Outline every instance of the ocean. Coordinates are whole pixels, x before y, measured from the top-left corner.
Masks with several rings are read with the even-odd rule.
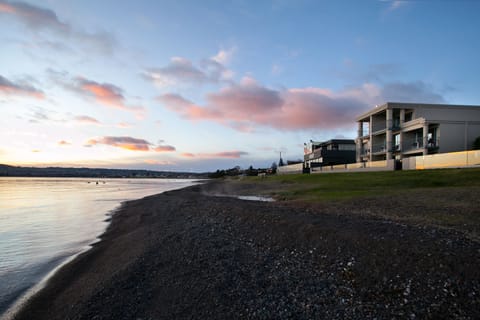
[[[136,199],[170,190],[177,189],[196,184],[195,180],[173,179],[110,179],[76,178],[26,178],[0,177],[0,317],[6,316],[7,311],[17,302],[37,289],[54,270],[80,253],[89,248],[105,230],[108,225],[107,219],[123,201]]]

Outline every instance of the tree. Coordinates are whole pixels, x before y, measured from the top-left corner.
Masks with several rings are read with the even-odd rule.
[[[277,170],[277,166],[276,162],[273,162],[271,166],[272,174],[275,174]]]
[[[253,166],[250,166],[245,172],[247,176],[256,176],[258,174],[258,170],[254,169]]]

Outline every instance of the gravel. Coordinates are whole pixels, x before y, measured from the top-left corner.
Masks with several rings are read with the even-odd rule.
[[[299,319],[480,319],[480,244],[459,232],[422,225],[411,225],[391,220],[349,214],[338,207],[333,213],[320,208],[305,207],[279,202],[248,201],[227,197],[210,196],[213,186],[208,184],[170,192],[126,203],[113,217],[113,222],[99,244],[58,272],[44,289],[23,308],[15,319]]]

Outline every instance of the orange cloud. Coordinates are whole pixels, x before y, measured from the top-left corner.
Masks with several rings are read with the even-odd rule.
[[[90,147],[98,144],[102,144],[120,148],[133,151],[144,151],[165,152],[169,152],[177,150],[173,146],[165,145],[154,146],[149,142],[147,140],[135,138],[127,136],[106,136],[96,139],[92,139],[88,140],[85,146]]]
[[[120,137],[106,136],[99,139],[90,139],[86,144],[87,146],[91,146],[95,145],[100,144],[108,145],[134,151],[149,151],[151,144],[147,141],[143,139],[138,139],[130,137],[124,136]]]
[[[184,152],[186,153],[182,153],[181,156],[183,157],[192,158],[196,156],[192,153]]]
[[[80,94],[88,97],[92,97],[99,103],[106,106],[128,111],[136,112],[138,118],[142,118],[145,111],[144,107],[138,106],[133,106],[127,105],[122,89],[112,84],[106,83],[100,83],[90,80],[79,77],[75,79],[74,90]]]
[[[70,145],[72,144],[64,140],[62,140],[58,142],[58,145],[63,146]]]
[[[172,146],[168,145],[162,145],[155,147],[153,150],[156,152],[171,152],[176,151],[176,148]]]
[[[15,83],[0,75],[0,93],[7,95],[27,96],[38,99],[44,99],[45,97],[44,93],[30,85],[26,84]]]

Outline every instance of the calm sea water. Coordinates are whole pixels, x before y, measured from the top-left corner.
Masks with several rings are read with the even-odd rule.
[[[73,256],[87,249],[107,227],[106,217],[120,206],[121,202],[184,187],[195,184],[194,180],[150,179],[104,179],[98,180],[82,178],[0,178],[0,315],[6,316],[6,311],[16,301],[44,279],[56,268]]]

